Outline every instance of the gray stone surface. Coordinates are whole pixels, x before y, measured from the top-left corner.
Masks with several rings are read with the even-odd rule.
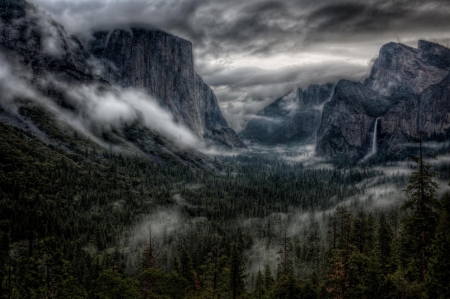
[[[327,157],[332,157],[344,155],[352,159],[362,157],[370,146],[371,137],[370,133],[373,129],[376,118],[384,114],[391,105],[390,99],[366,87],[362,84],[345,80],[340,80],[337,85],[332,100],[324,104],[323,116],[317,136],[316,145],[316,151],[317,155]]]
[[[25,98],[12,98],[8,95],[3,95],[0,99],[0,121],[8,125],[14,126],[29,132],[46,143],[62,144],[65,140],[55,139],[51,136],[63,136],[79,129],[77,125],[60,117],[60,111],[80,121],[84,120],[86,105],[79,105],[71,98],[66,89],[88,86],[95,87],[95,92],[100,94],[105,92],[120,93],[109,82],[95,73],[92,63],[92,56],[83,46],[76,37],[68,35],[62,26],[31,4],[25,2],[21,5],[0,5],[0,54],[4,60],[8,61],[11,73],[37,92],[28,99],[24,92]],[[110,127],[93,124],[87,118],[85,125],[89,130],[89,138],[93,137],[105,144],[109,144],[133,155],[137,151],[155,161],[179,163],[197,168],[214,169],[211,159],[195,149],[177,143],[146,127],[142,119],[138,117],[131,122],[123,122]],[[193,71],[186,68],[187,76],[192,79],[190,83],[193,97],[205,99],[196,109],[209,109],[212,114],[204,113],[204,119],[211,119],[218,124],[217,132],[213,132],[217,140],[223,139],[225,144],[241,142],[231,137],[233,132],[227,131],[227,127],[220,126],[220,111],[217,106],[210,108],[216,101],[214,94]],[[21,108],[25,106],[29,109],[38,109],[45,110],[45,117],[34,117],[23,114]],[[171,76],[170,72],[175,71],[182,66],[171,66],[168,60],[167,69],[159,71],[166,74],[166,79]],[[47,100],[41,102],[39,96],[55,101],[50,106]],[[178,81],[174,77],[172,84],[182,85],[187,83]],[[162,56],[175,55],[172,50]],[[50,135],[59,130],[61,135]],[[191,107],[180,107],[180,110],[187,109]],[[164,81],[158,81],[158,84],[164,85]],[[196,84],[202,87],[195,89]],[[203,118],[197,121],[202,124]],[[48,106],[59,107],[54,109]]]
[[[300,88],[294,93],[286,95],[278,99],[258,113],[257,117],[249,121],[245,129],[238,135],[243,139],[262,144],[271,145],[309,142],[313,142],[320,124],[321,116],[321,111],[323,103],[331,98],[334,88],[334,84],[326,84],[322,85],[311,85],[304,91]]]
[[[449,80],[450,50],[440,45],[424,41],[419,41],[418,50],[400,44],[390,43],[381,48],[379,58],[375,61],[369,78],[363,84],[346,81],[339,82],[332,100],[325,105],[322,120],[316,142],[316,151],[319,156],[331,158],[361,159],[369,153],[372,146],[375,120],[378,118],[376,139],[378,151],[388,157],[401,157],[419,130],[427,132],[426,141],[445,141],[450,137],[449,123],[450,115]]]
[[[107,32],[98,32],[94,34],[95,39],[90,42],[89,47],[90,51],[94,56],[103,61],[105,68],[102,76],[109,81],[124,87],[134,87],[144,89],[159,100],[160,104],[172,113],[176,121],[190,128],[200,139],[204,139],[207,143],[224,145],[229,148],[246,147],[233,130],[229,127],[220,110],[216,97],[210,87],[204,83],[200,76],[195,73],[191,42],[185,40],[164,32],[154,29],[133,28],[129,30],[115,30]]]
[[[447,75],[449,68],[449,59],[447,58],[449,50],[442,46],[425,41],[419,41],[419,45],[418,49],[412,48],[402,44],[392,42],[385,45],[380,49],[379,56],[374,63],[369,77],[365,82],[366,86],[386,96],[409,93],[417,94],[424,90],[428,86],[439,82]]]

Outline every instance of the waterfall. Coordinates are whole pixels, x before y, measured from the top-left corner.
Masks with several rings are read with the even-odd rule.
[[[377,126],[379,118],[376,118],[375,124],[374,127],[373,137],[372,144],[372,149],[370,154],[371,156],[375,154],[376,154],[377,150]]]
[[[370,152],[364,157],[362,161],[366,161],[369,158],[376,154],[377,150],[377,132],[378,122],[379,118],[376,118],[374,126],[374,128],[372,140],[372,147]]]

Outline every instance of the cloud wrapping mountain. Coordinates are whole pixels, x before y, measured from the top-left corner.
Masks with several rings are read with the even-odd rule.
[[[417,1],[389,0],[314,1],[310,0],[260,1],[179,0],[133,1],[118,0],[114,1],[100,0],[96,1],[42,0],[32,0],[51,13],[69,32],[88,37],[95,31],[102,28],[106,30],[137,24],[156,27],[193,41],[196,70],[217,94],[221,108],[226,109],[230,103],[238,109],[227,109],[223,114],[234,130],[241,131],[253,116],[266,105],[283,95],[299,87],[306,88],[311,84],[336,83],[339,79],[358,80],[368,75],[370,65],[382,45],[391,41],[398,41],[411,46],[419,39],[424,38],[446,44],[450,42],[449,25],[450,2],[443,0]]]

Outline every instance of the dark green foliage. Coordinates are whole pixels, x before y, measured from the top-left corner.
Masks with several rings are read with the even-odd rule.
[[[434,231],[437,223],[438,215],[439,202],[436,195],[437,184],[434,180],[437,174],[433,170],[431,164],[425,162],[422,153],[422,135],[421,133],[418,141],[420,151],[419,156],[410,158],[418,165],[418,169],[410,175],[409,184],[405,190],[407,199],[400,209],[411,211],[403,219],[404,230],[402,238],[402,245],[404,254],[403,263],[403,268],[407,266],[418,269],[413,272],[419,273],[419,278],[412,275],[411,279],[418,280],[422,283],[425,281],[428,269],[428,258],[430,254],[431,245],[434,237]]]
[[[376,254],[378,255],[378,259],[381,273],[385,275],[391,271],[393,267],[392,250],[392,242],[394,237],[390,226],[386,220],[385,215],[381,215],[378,225],[377,242],[377,249]]]
[[[158,269],[154,268],[150,268],[143,271],[139,274],[138,279],[141,283],[142,286],[140,294],[141,294],[141,298],[149,299],[164,298],[172,299],[185,298],[185,297],[189,291],[189,282],[187,281],[177,273],[175,272],[166,273]]]
[[[419,247],[404,245],[415,244],[413,232],[422,227],[414,213],[420,209],[420,199],[412,188],[405,206],[412,225],[404,224],[399,231],[396,213],[391,210],[373,213],[342,204],[332,215],[322,215],[323,223],[316,211],[332,208],[351,196],[364,194],[364,179],[377,177],[381,173],[368,168],[348,169],[306,169],[299,163],[285,163],[282,159],[258,155],[241,155],[221,158],[226,165],[222,174],[205,172],[189,165],[155,163],[144,156],[115,153],[100,147],[74,131],[63,132],[50,122],[40,121],[42,128],[55,139],[61,139],[61,144],[46,144],[24,131],[0,125],[0,298],[299,298],[411,298],[429,295],[440,299],[448,295],[448,233],[448,205],[444,199],[442,208],[429,204],[436,232],[430,230],[427,248],[430,263],[426,290],[420,280],[420,265],[416,253]],[[162,227],[152,227],[159,235],[156,243],[151,235],[136,253],[135,269],[129,265],[133,228],[140,223],[145,215],[154,215],[161,207],[175,212],[182,224],[168,234]],[[276,248],[278,266],[274,267],[275,281],[269,265],[252,275],[247,273],[249,253],[258,242],[262,239],[265,247]],[[286,225],[290,220],[279,215],[290,215],[291,210],[306,215],[301,232],[292,234]],[[406,177],[399,175],[388,178],[383,176],[376,179],[379,184],[390,182],[403,186]],[[42,117],[36,110],[27,110],[31,117]],[[411,185],[417,183],[417,177],[412,176]],[[435,193],[431,192],[428,197],[435,199]]]
[[[438,225],[436,229],[435,241],[432,247],[432,257],[430,261],[430,272],[428,286],[429,284],[429,291],[433,298],[450,298],[450,194],[446,193],[442,199],[442,207]]]
[[[295,277],[294,275],[281,275],[277,281],[274,287],[273,294],[274,292],[274,298],[279,299],[301,299],[301,287],[299,282]]]
[[[189,286],[193,289],[195,288],[195,280],[196,278],[193,266],[192,260],[188,251],[184,250],[182,250],[179,260],[179,266],[178,273],[184,280],[188,282]]]
[[[140,298],[137,285],[135,280],[128,278],[124,278],[122,275],[111,269],[109,269],[100,273],[100,275],[96,282],[97,287],[95,291],[96,297],[100,299],[131,299]]]
[[[229,276],[229,285],[231,294],[231,298],[235,299],[243,293],[245,292],[245,287],[244,280],[246,277],[244,271],[243,260],[241,254],[237,249],[235,245],[232,246],[230,261],[229,262],[230,273]]]
[[[264,277],[261,271],[262,270],[259,270],[256,277],[254,286],[252,292],[253,298],[258,299],[262,299],[265,294]]]

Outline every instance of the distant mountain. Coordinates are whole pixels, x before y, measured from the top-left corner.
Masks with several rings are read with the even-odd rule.
[[[325,104],[321,123],[316,142],[316,151],[319,156],[335,159],[340,158],[355,160],[367,157],[375,147],[378,155],[384,155],[390,158],[402,158],[409,144],[419,131],[427,132],[426,141],[444,141],[450,136],[450,100],[447,93],[450,88],[448,75],[450,68],[450,50],[440,45],[421,40],[416,49],[401,44],[389,43],[381,48],[379,55],[372,68],[370,76],[363,84],[343,80],[338,83],[331,101]]]
[[[0,105],[0,122],[25,131],[48,144],[71,151],[84,149],[87,143],[92,147],[140,155],[159,162],[171,162],[206,169],[214,167],[209,158],[191,147],[183,143],[183,136],[165,134],[170,126],[188,132],[181,125],[192,131],[200,142],[229,148],[245,147],[233,130],[229,128],[220,111],[215,95],[193,70],[191,43],[159,31],[134,30],[136,37],[131,42],[123,31],[116,31],[118,35],[111,35],[110,52],[90,44],[90,48],[98,55],[105,55],[100,59],[95,59],[77,38],[66,33],[63,27],[33,5],[23,1],[13,1],[1,0],[0,5],[0,58],[3,64],[0,74],[2,78]],[[140,108],[122,100],[128,95],[121,93],[121,87],[147,87],[149,96],[157,97],[173,115],[175,124],[169,119],[156,129],[148,125],[149,119]],[[124,65],[114,66],[114,60],[103,64],[112,52],[117,63],[119,54],[130,55],[143,60],[129,61],[130,57],[123,57]],[[114,68],[121,77],[100,77],[97,69],[107,69]],[[129,42],[126,47],[130,52],[120,54],[115,46]],[[156,105],[149,103],[156,110],[155,114],[170,115]],[[139,101],[144,105],[147,97],[144,93]],[[134,62],[136,68],[126,68]],[[150,47],[144,50],[141,43]],[[142,64],[139,70],[138,62]]]
[[[321,111],[323,103],[331,98],[334,89],[334,85],[330,83],[322,85],[311,85],[304,91],[300,88],[294,93],[290,93],[278,99],[258,113],[257,117],[249,121],[245,129],[239,135],[242,139],[266,145],[287,144],[306,142],[313,142],[320,124],[321,116]]]

